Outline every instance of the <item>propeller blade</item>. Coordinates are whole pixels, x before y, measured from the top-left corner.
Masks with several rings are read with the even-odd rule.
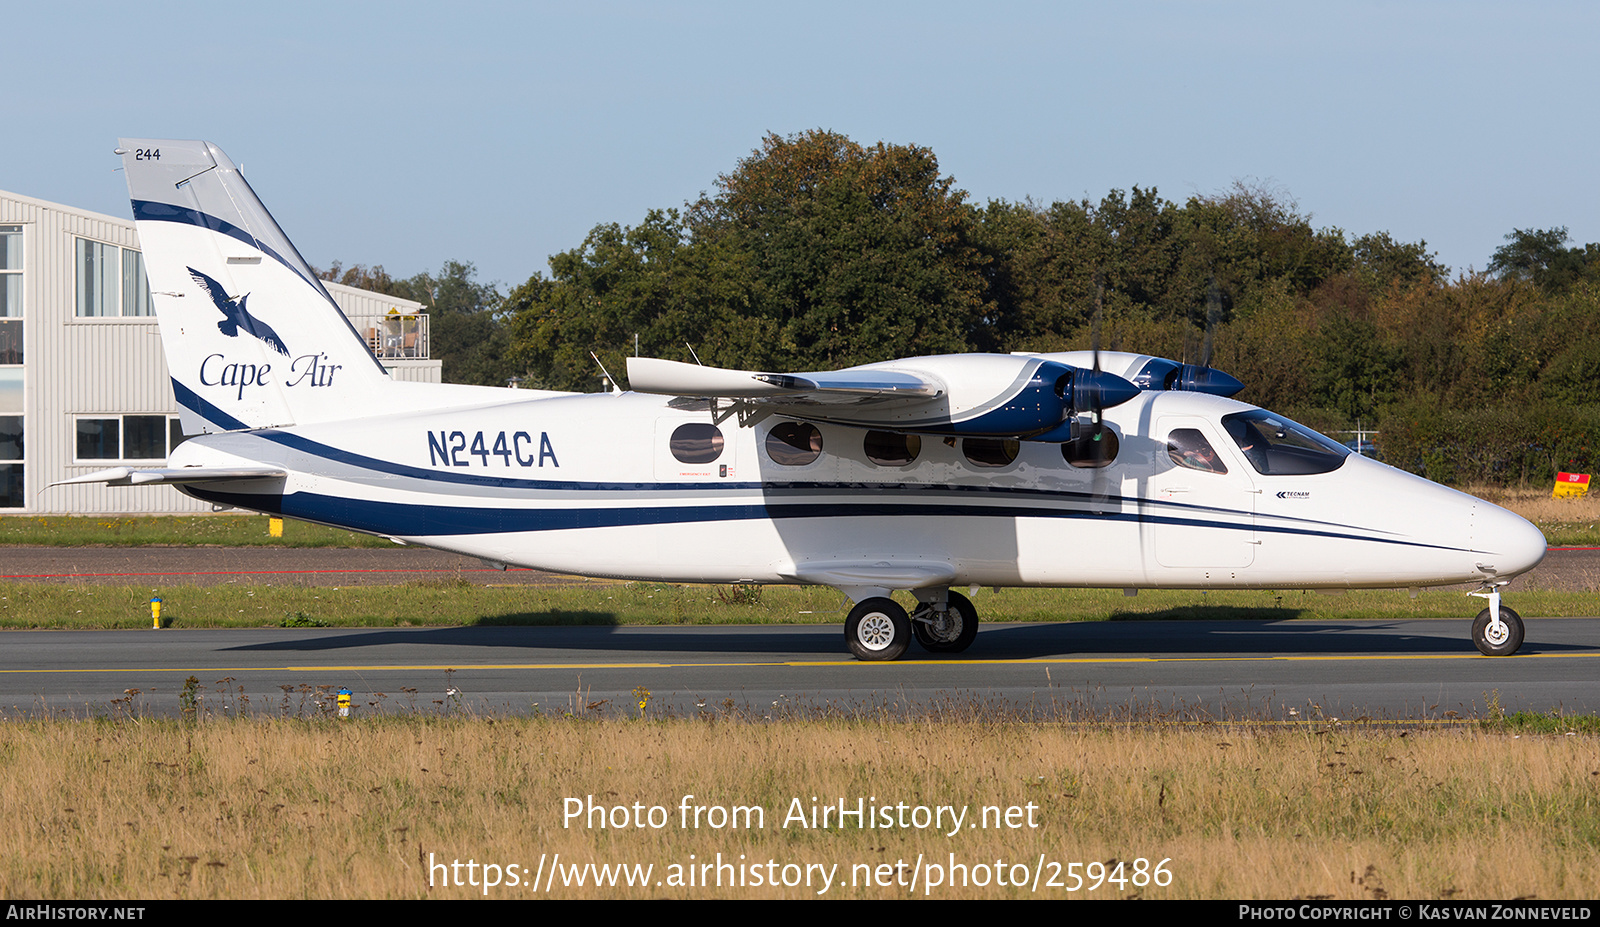
[[[1207,301],[1207,315],[1202,350],[1200,358],[1200,366],[1209,368],[1212,362],[1215,329],[1220,321],[1221,311],[1221,297],[1216,278],[1213,274],[1208,288]]]

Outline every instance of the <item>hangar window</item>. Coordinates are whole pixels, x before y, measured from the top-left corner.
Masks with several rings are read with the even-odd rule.
[[[120,418],[83,418],[76,422],[76,450],[75,457],[80,460],[112,460],[121,459]]]
[[[962,450],[967,460],[975,466],[991,468],[1007,466],[1015,460],[1020,450],[1020,442],[1014,439],[968,438],[962,441]]]
[[[108,317],[146,317],[152,315],[150,293],[140,252],[86,239],[79,238],[76,242],[76,316],[85,318]]]
[[[784,466],[807,466],[819,458],[823,447],[822,435],[814,425],[802,422],[784,422],[771,429],[767,436],[765,444],[768,455],[774,462]]]
[[[722,453],[724,446],[724,439],[720,431],[716,426],[706,423],[688,423],[675,428],[670,439],[670,450],[675,459],[684,464],[702,464],[714,462]]]
[[[21,226],[0,226],[0,318],[13,318],[22,316],[22,299],[23,243]]]
[[[24,463],[23,369],[19,367],[0,368],[0,508],[19,508],[25,505],[24,484]]]
[[[1072,467],[1093,469],[1107,467],[1114,462],[1120,449],[1120,441],[1116,432],[1110,426],[1103,426],[1097,441],[1090,429],[1084,429],[1085,433],[1061,445],[1062,456]]]
[[[881,466],[906,466],[914,462],[920,453],[921,440],[919,435],[908,435],[879,431],[867,431],[864,437],[863,446],[865,454],[870,461]]]
[[[13,462],[23,460],[24,454],[22,423],[22,415],[0,415],[0,462]]]
[[[1190,428],[1173,430],[1169,435],[1167,445],[1169,458],[1179,466],[1204,472],[1224,474],[1228,472],[1226,466],[1221,460],[1210,443],[1199,430]]]
[[[24,488],[24,466],[21,461],[21,416],[0,416],[0,508],[23,508],[26,503]],[[8,457],[8,453],[16,453],[15,457]]]
[[[184,440],[179,419],[162,415],[124,415],[126,416],[82,417],[75,421],[75,460],[80,461],[133,460],[149,461],[165,459],[173,448]]]
[[[15,225],[0,226],[0,365],[19,365],[23,363],[23,245],[22,227]]]

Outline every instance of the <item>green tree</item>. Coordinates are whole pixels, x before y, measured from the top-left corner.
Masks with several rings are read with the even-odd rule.
[[[438,274],[420,273],[404,282],[412,298],[426,306],[430,319],[431,354],[442,361],[442,377],[445,382],[495,386],[503,386],[516,369],[509,359],[510,335],[503,309],[504,299],[495,284],[478,281],[474,264],[450,259],[443,264]]]
[[[987,257],[973,240],[977,216],[951,178],[941,176],[932,150],[911,144],[862,146],[837,133],[815,130],[786,138],[768,134],[761,147],[718,180],[716,196],[702,198],[690,211],[689,224],[695,242],[718,241],[747,256],[754,274],[751,309],[773,325],[775,362],[789,368],[839,367],[911,355],[959,352],[984,339]]]
[[[705,363],[726,366],[766,366],[771,359],[772,326],[751,311],[749,296],[755,285],[746,258],[720,241],[691,241],[680,214],[674,210],[652,210],[639,226],[601,225],[592,230],[580,247],[551,258],[552,279],[537,275],[512,293],[506,305],[514,320],[515,360],[542,387],[588,392],[600,386],[600,370],[589,353],[594,352],[613,376],[623,377],[625,356],[634,353],[687,361],[696,355]]]
[[[1209,323],[1212,299],[1221,299],[1223,320],[1231,318],[1235,306],[1248,303],[1252,289],[1280,279],[1292,293],[1307,294],[1352,267],[1352,253],[1340,229],[1313,230],[1309,217],[1298,213],[1298,204],[1284,192],[1236,181],[1230,190],[1220,195],[1190,198],[1181,213],[1182,256],[1174,276],[1169,299],[1174,308],[1180,304],[1199,327]]]
[[[442,382],[502,386],[517,371],[509,358],[510,340],[503,299],[496,285],[476,280],[476,269],[471,262],[447,260],[436,275],[425,272],[400,280],[389,275],[382,265],[345,267],[341,261],[334,261],[327,270],[317,270],[320,279],[421,303],[429,317],[430,356],[440,360]]]
[[[1376,325],[1369,320],[1341,312],[1325,322],[1313,344],[1315,353],[1313,399],[1315,405],[1336,409],[1352,422],[1374,420],[1381,406],[1393,397],[1396,383],[1397,359],[1394,351],[1385,344]]]
[[[1411,243],[1396,242],[1387,231],[1383,231],[1360,236],[1350,245],[1355,268],[1370,288],[1375,289],[1395,284],[1405,287],[1420,285],[1437,286],[1445,282],[1449,269],[1437,261],[1437,254],[1428,251],[1426,241]]]
[[[1496,250],[1488,266],[1488,272],[1503,279],[1527,281],[1547,293],[1561,292],[1583,279],[1593,279],[1600,275],[1600,244],[1592,243],[1583,247],[1564,247],[1570,236],[1565,226],[1542,230],[1516,229],[1504,236],[1507,243]]]

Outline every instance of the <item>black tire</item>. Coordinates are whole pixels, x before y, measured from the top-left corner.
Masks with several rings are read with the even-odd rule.
[[[953,591],[948,593],[948,627],[940,631],[935,630],[928,621],[917,620],[917,616],[932,617],[932,607],[925,605],[919,607],[911,622],[913,636],[925,650],[935,653],[959,653],[967,649],[975,640],[979,619],[976,611],[967,597]]]
[[[1512,609],[1502,606],[1500,610],[1501,621],[1506,626],[1503,638],[1490,639],[1491,612],[1487,607],[1477,616],[1472,625],[1472,636],[1475,644],[1481,653],[1490,656],[1508,656],[1514,654],[1520,647],[1524,639],[1525,631],[1523,622],[1519,615]]]
[[[849,649],[858,659],[866,661],[885,661],[898,659],[908,648],[911,638],[911,623],[905,610],[888,597],[874,597],[860,602],[850,611],[845,624],[845,636]]]

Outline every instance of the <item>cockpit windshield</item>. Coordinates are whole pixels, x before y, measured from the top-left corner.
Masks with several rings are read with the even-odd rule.
[[[1266,475],[1301,475],[1325,473],[1338,469],[1351,452],[1348,448],[1314,431],[1275,413],[1260,409],[1223,416],[1222,421],[1225,430],[1234,439],[1249,462],[1260,473]]]

